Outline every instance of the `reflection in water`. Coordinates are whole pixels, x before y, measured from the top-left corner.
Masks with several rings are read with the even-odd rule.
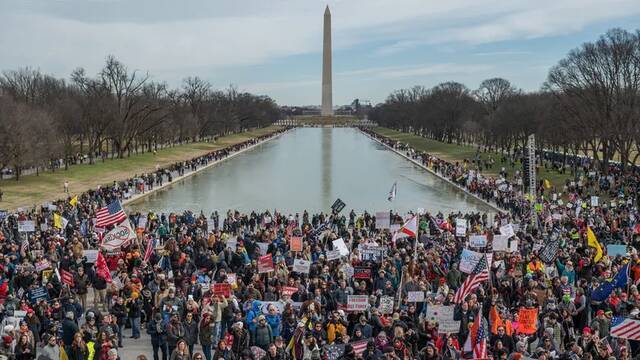
[[[434,212],[469,211],[492,211],[487,205],[457,190],[450,185],[388,150],[355,129],[343,128],[300,128],[205,170],[170,187],[126,207],[131,210],[164,212],[190,210],[209,213],[215,210],[226,212],[227,208],[243,211],[275,209],[288,213],[301,212],[306,209],[311,212],[328,211],[335,198],[341,198],[346,204],[345,213],[353,209],[359,212],[366,210],[373,212],[393,209],[402,213],[419,208]],[[397,182],[397,198],[392,202],[387,201],[388,192],[393,182]]]
[[[322,179],[322,190],[323,208],[326,209],[330,208],[332,201],[332,191],[331,193],[332,176],[332,128],[322,128],[322,149],[321,153],[322,173],[321,175]]]

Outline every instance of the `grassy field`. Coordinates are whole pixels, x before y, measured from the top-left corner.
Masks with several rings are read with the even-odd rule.
[[[63,191],[65,181],[68,181],[71,195],[76,194],[95,188],[99,185],[111,183],[115,180],[123,180],[138,174],[154,171],[156,166],[164,167],[173,163],[190,159],[224,147],[239,143],[254,137],[267,134],[280,129],[277,125],[265,128],[256,129],[243,133],[221,137],[214,143],[192,143],[159,150],[156,154],[148,153],[136,155],[122,159],[99,161],[93,165],[84,164],[72,166],[66,171],[60,170],[53,173],[49,172],[21,177],[20,181],[9,179],[0,181],[0,188],[5,193],[0,205],[0,209],[14,210],[20,207],[29,207],[46,202],[66,197]]]
[[[373,128],[376,133],[408,144],[418,150],[427,152],[440,158],[451,162],[475,159],[476,153],[476,147],[467,145],[450,144],[422,137],[415,135],[381,127]],[[480,159],[487,159],[493,157],[495,162],[493,169],[483,170],[483,174],[491,176],[496,176],[503,166],[510,176],[514,174],[516,170],[522,170],[521,166],[518,161],[513,169],[508,162],[504,164],[500,163],[501,156],[497,153],[480,153]],[[569,173],[562,174],[541,168],[538,174],[538,179],[547,179],[557,188],[561,188],[564,184],[566,179],[570,177]]]

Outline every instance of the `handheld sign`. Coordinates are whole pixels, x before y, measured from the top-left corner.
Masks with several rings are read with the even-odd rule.
[[[338,213],[343,210],[346,205],[342,200],[338,198],[333,204],[331,207],[332,210],[336,213]]]

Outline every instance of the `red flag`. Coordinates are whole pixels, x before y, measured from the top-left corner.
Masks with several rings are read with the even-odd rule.
[[[416,238],[417,236],[417,214],[410,219],[406,222],[404,224],[401,228],[400,231],[408,235],[408,236]]]
[[[112,281],[111,275],[106,263],[106,261],[103,256],[101,252],[98,252],[98,256],[95,264],[96,266],[96,271],[97,275],[103,278],[109,283]]]

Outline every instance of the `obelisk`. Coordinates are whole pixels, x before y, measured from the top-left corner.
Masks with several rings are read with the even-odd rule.
[[[333,116],[332,99],[332,58],[331,35],[331,13],[327,4],[324,14],[323,43],[323,57],[322,80],[322,92],[321,115],[324,116]]]

